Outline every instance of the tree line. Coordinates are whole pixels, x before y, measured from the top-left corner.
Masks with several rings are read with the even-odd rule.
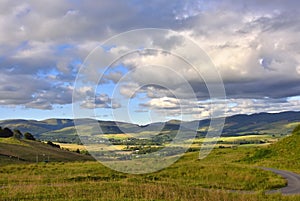
[[[13,137],[17,139],[24,139],[31,140],[35,140],[34,136],[30,133],[29,132],[25,132],[24,135],[20,130],[16,129],[12,130],[6,127],[3,130],[2,127],[0,127],[0,138],[6,138]]]

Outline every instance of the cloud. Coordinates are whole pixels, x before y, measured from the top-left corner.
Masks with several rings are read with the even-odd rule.
[[[159,98],[154,98],[150,100],[146,103],[141,103],[138,112],[148,112],[149,110],[154,111],[160,115],[167,116],[188,116],[192,115],[193,117],[197,116],[197,118],[207,118],[212,111],[211,103],[205,102],[201,102],[194,100],[180,99],[173,97],[163,97]]]
[[[297,9],[300,5],[297,0],[251,1],[213,0],[209,2],[203,1],[176,1],[159,0],[138,2],[132,1],[82,1],[54,0],[48,3],[32,0],[26,2],[3,0],[0,4],[0,29],[5,31],[0,31],[0,68],[1,72],[0,89],[0,104],[50,110],[55,105],[63,105],[72,103],[73,85],[80,66],[90,52],[108,38],[122,32],[138,28],[153,27],[171,29],[189,37],[203,49],[211,59],[223,79],[228,99],[236,103],[237,107],[229,109],[234,113],[240,111],[245,113],[259,111],[275,111],[275,107],[297,109],[295,102],[277,103],[273,100],[287,100],[288,97],[300,95],[300,42],[299,38],[300,22],[300,14]],[[185,62],[171,53],[181,48],[184,41],[179,37],[169,34],[162,39],[154,33],[147,35],[138,35],[125,41],[125,45],[111,44],[111,48],[105,47],[97,51],[105,53],[103,57],[96,55],[85,64],[93,66],[92,71],[82,71],[92,82],[97,82],[101,73],[105,73],[102,84],[111,90],[115,85],[124,98],[135,98],[145,93],[150,102],[141,106],[145,108],[165,109],[178,115],[178,106],[174,98],[181,102],[190,100],[195,95],[202,102],[210,98],[206,84],[215,82],[214,75],[207,73],[205,66],[201,66],[203,75],[199,74]],[[109,72],[102,72],[109,61],[117,55],[124,54],[139,42],[163,48],[167,51],[140,51],[129,55],[115,63]],[[97,96],[96,100],[88,99],[83,102],[82,107],[120,108],[120,104],[111,104],[113,97],[108,94]],[[206,107],[199,107],[194,102],[181,105],[192,115],[208,116]],[[84,97],[92,97],[93,91],[89,86],[83,87],[77,92]],[[193,63],[203,63],[203,57],[190,58]],[[115,66],[123,65],[121,70]],[[186,52],[195,52],[193,48]]]
[[[101,94],[94,98],[90,98],[90,97],[86,99],[86,100],[82,102],[81,107],[84,108],[90,109],[103,108],[109,108],[116,109],[121,107],[121,105],[122,104],[118,103],[110,98],[109,97],[107,94]]]
[[[143,104],[142,106],[147,107],[149,107],[157,109],[178,109],[179,107],[179,100],[175,98],[163,97],[162,98],[158,98],[152,99],[147,104]]]
[[[137,83],[129,82],[130,83],[126,83],[119,86],[120,90],[120,94],[121,94],[127,98],[133,98],[135,97],[137,92],[140,90],[140,86]]]
[[[72,103],[72,87],[56,84],[54,84],[48,80],[39,79],[30,75],[24,75],[16,74],[12,76],[7,74],[1,73],[0,90],[1,100],[1,105],[5,105],[9,106],[16,105],[20,105],[25,107],[41,109],[52,109],[52,106],[56,104],[63,105]]]

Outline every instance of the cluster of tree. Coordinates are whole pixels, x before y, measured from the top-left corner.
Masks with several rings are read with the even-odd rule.
[[[109,140],[111,144],[116,145],[140,145],[144,146],[149,145],[155,145],[160,146],[170,142],[173,140],[171,136],[167,134],[160,134],[156,136],[155,136],[150,139],[140,139],[131,137],[131,138],[124,139],[120,139],[110,138]]]
[[[5,138],[12,137],[13,136],[13,132],[8,128],[1,129],[3,128],[1,126],[0,128],[0,137]]]
[[[260,140],[257,139],[256,141],[255,139],[251,140],[241,139],[243,140],[228,141],[221,141],[223,140],[218,141],[218,143],[223,144],[231,144],[238,145],[253,144],[263,144],[267,142],[268,141]]]
[[[109,141],[111,144],[116,145],[152,145],[152,141],[148,139],[140,139],[134,138],[120,139],[110,138]]]
[[[61,145],[55,144],[52,142],[51,141],[47,141],[47,144],[51,146],[56,148],[60,148],[60,146]]]
[[[17,139],[24,139],[22,138],[29,140],[35,140],[34,136],[30,133],[28,132],[24,133],[24,136],[21,132],[21,131],[16,129],[12,131],[11,129],[7,128],[2,129],[2,127],[0,127],[0,137],[2,138],[6,138],[13,137]]]
[[[163,148],[164,147],[160,147],[144,146],[134,146],[130,147],[128,146],[124,149],[122,150],[129,151],[133,151],[137,154],[145,154],[149,153],[156,152]]]
[[[40,140],[45,141],[50,141],[54,142],[53,141],[61,143],[67,143],[78,144],[82,144],[78,136],[73,135],[59,136],[48,136],[44,135],[46,136],[41,136]]]

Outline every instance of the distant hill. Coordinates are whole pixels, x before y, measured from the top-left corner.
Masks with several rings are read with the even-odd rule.
[[[224,136],[233,136],[257,134],[276,134],[285,135],[291,132],[297,123],[300,122],[300,112],[283,112],[279,113],[263,113],[247,115],[236,115],[226,118],[225,125],[222,134]],[[80,141],[77,135],[73,120],[69,119],[49,119],[41,121],[16,119],[17,120],[4,120],[0,121],[0,125],[2,128],[7,127],[14,129],[18,129],[22,132],[31,132],[37,139],[44,140],[67,142],[79,143]],[[159,133],[159,131],[166,133],[178,130],[181,122],[177,120],[170,120],[172,121],[154,123],[147,125],[141,126],[134,124],[121,122],[107,121],[99,121],[102,131],[107,134],[128,133],[151,132]],[[210,121],[209,119],[199,121],[198,135],[203,136],[206,134]],[[91,129],[86,123],[89,119],[81,119],[80,127],[85,131],[87,135],[95,135],[95,129]],[[190,125],[195,124],[195,120],[191,122],[183,122],[180,128],[184,131],[190,131]]]
[[[240,135],[251,134],[255,133],[260,134],[281,134],[285,135],[291,133],[294,128],[300,120],[300,112],[283,112],[279,113],[261,113],[249,115],[236,115],[226,118],[225,126],[223,132],[223,136]]]
[[[4,120],[0,121],[0,125],[3,127],[7,127],[11,128],[18,129],[23,132],[30,132],[34,131],[34,134],[37,136],[42,133],[43,133],[54,130],[58,130],[67,127],[74,126],[73,120],[67,119],[49,119],[41,121],[33,120],[32,120],[12,119],[14,120]]]
[[[26,140],[21,140],[17,139],[13,138],[0,138],[0,164],[22,163],[43,162],[57,162],[78,161],[82,161],[93,160],[91,156],[80,154],[73,152],[68,151],[57,148],[42,142]]]

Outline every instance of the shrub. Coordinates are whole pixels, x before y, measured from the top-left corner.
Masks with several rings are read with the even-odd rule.
[[[23,134],[19,131],[21,130],[15,129],[13,132],[13,137],[17,139],[22,139],[23,138]]]
[[[32,140],[35,141],[35,139],[33,135],[31,133],[27,132],[24,134],[24,138],[28,140]]]
[[[265,158],[269,158],[273,153],[270,149],[266,149],[262,148],[263,149],[258,149],[254,154],[253,156],[245,158],[244,160],[249,162],[253,162],[264,159]]]
[[[6,138],[11,137],[13,136],[13,132],[8,128],[4,128],[3,130],[0,126],[0,137]]]
[[[53,142],[49,141],[48,140],[47,144],[53,147],[60,148],[60,145],[54,144]]]

